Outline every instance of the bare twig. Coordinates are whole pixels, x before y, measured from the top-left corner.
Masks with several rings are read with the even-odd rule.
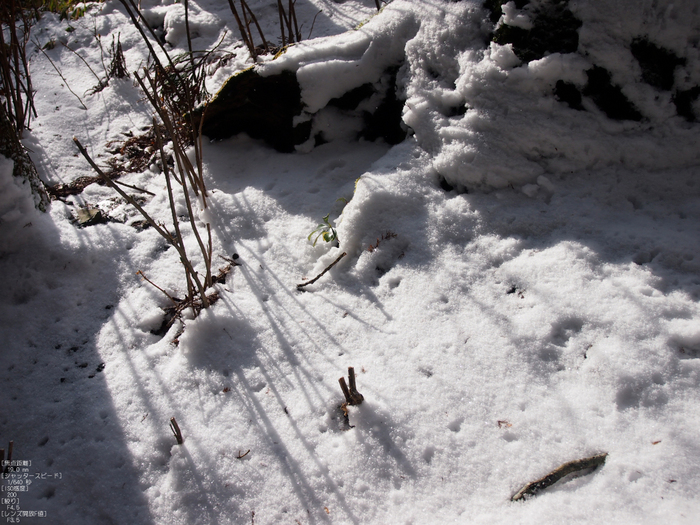
[[[294,34],[296,38],[296,42],[301,42],[301,34],[299,30],[296,14],[295,7],[296,0],[289,0],[289,13],[290,21],[293,21],[294,27]]]
[[[257,56],[254,45],[250,38],[234,4],[233,0],[228,0],[230,8],[236,20],[242,38],[253,60],[256,60]]]
[[[190,60],[193,73],[197,73],[196,72],[194,61],[194,57],[193,53],[189,22],[189,0],[184,0],[185,18],[185,24],[187,39],[189,55]]]
[[[135,273],[139,275],[145,280],[169,298],[173,303],[177,305],[180,301],[169,294],[162,288],[157,285],[145,276],[145,274],[140,270]]]
[[[38,42],[35,42],[36,47],[40,50],[49,61],[53,68],[55,69],[59,76],[63,81],[68,90],[77,98],[84,110],[89,109],[85,105],[81,99],[70,87],[66,79],[62,74],[60,70],[47,54],[41,47]]]
[[[74,142],[83,156],[99,176],[103,179],[105,183],[119,193],[119,195],[136,208],[155,230],[168,241],[172,243],[172,237],[155,222],[150,216],[132,197],[127,194],[112,181],[95,163],[77,138],[73,137]]]
[[[117,180],[114,180],[115,184],[119,184],[120,185],[134,190],[139,192],[148,194],[152,196],[156,196],[155,195],[154,193],[139,187],[131,185],[128,184]]]
[[[61,44],[79,58],[87,67],[93,75],[97,80],[98,82],[97,86],[87,91],[93,94],[100,91],[105,88],[108,84],[108,78],[101,79],[88,63],[83,56],[63,42]]]
[[[4,100],[0,100],[11,123],[14,128],[18,138],[21,138],[23,131],[29,128],[32,115],[36,117],[36,111],[33,99],[34,93],[29,72],[26,55],[26,45],[29,40],[31,20],[21,3],[16,0],[5,0],[0,6],[0,23],[3,27],[0,33],[0,91],[3,95]],[[9,41],[5,41],[5,34],[9,37]],[[21,24],[18,30],[18,20]]]
[[[297,284],[297,289],[301,289],[306,286],[310,285],[314,283],[326,273],[344,257],[348,254],[344,251],[341,255],[328,266],[317,276],[311,280],[304,283]]]
[[[261,39],[265,52],[269,54],[270,50],[266,39],[263,33],[260,25],[258,22],[257,18],[245,0],[240,0],[245,12],[245,9],[247,9],[253,23],[255,24]],[[251,37],[251,43],[252,41],[252,35]]]
[[[282,43],[282,47],[286,46],[287,42],[285,36],[285,23],[286,17],[283,6],[280,0],[278,0],[278,10],[280,25],[281,37]],[[290,44],[291,42],[291,34],[290,36]]]
[[[97,32],[96,23],[96,19],[93,19],[93,35],[97,42],[100,49],[100,57],[104,72],[106,77],[109,78],[108,70],[105,63],[104,54],[104,49],[102,44],[101,35]]]
[[[604,453],[593,456],[565,463],[560,466],[542,478],[527,484],[512,497],[510,501],[518,501],[534,495],[552,485],[566,476],[572,473],[588,469],[594,469],[603,464],[608,454]]]
[[[344,394],[346,401],[346,405],[357,405],[361,404],[364,400],[364,396],[357,391],[356,387],[354,371],[353,367],[348,367],[349,383],[349,389],[346,383],[344,377],[339,378],[339,383]]]
[[[311,28],[310,28],[308,36],[307,35],[307,40],[311,38],[311,36],[315,23],[317,16],[323,12],[322,10],[319,10],[314,17],[312,21]]]
[[[237,254],[234,254],[233,258],[230,258],[225,256],[219,255],[219,257],[233,266],[241,266],[241,264],[236,261],[239,257]]]
[[[174,417],[173,416],[170,420],[170,427],[175,437],[178,444],[183,444],[184,441],[179,427]]]
[[[187,275],[188,288],[190,288],[190,278],[196,284],[204,307],[209,307],[209,302],[204,290],[211,284],[207,279],[203,287],[197,275],[192,269],[192,266],[187,257],[179,226],[176,211],[170,179],[169,170],[164,154],[161,136],[157,128],[157,124],[154,117],[154,127],[156,134],[157,143],[161,156],[168,192],[173,223],[177,238],[182,248],[180,253],[182,262]],[[192,224],[193,229],[199,241],[201,248],[202,244],[196,226],[193,221],[191,205],[189,203],[189,196],[187,191],[187,187],[183,184],[183,188],[188,206],[188,210]],[[205,258],[205,264],[209,262],[205,251],[203,251]],[[210,268],[207,264],[207,276],[210,276]]]
[[[188,258],[183,245],[161,225],[157,224],[153,219],[131,196],[127,194],[112,181],[96,164],[76,137],[73,139],[80,152],[100,177],[123,198],[138,210],[141,214],[158,233],[177,250],[181,261],[189,275],[194,281],[199,292],[202,304],[205,308],[209,306],[210,302],[209,298],[205,295],[205,288],[201,283],[196,272]],[[168,166],[165,161],[163,166]],[[170,189],[169,193],[171,196],[172,192]]]

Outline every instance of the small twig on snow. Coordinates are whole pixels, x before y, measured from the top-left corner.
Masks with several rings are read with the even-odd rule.
[[[162,288],[157,285],[145,276],[141,270],[138,270],[135,274],[139,275],[145,280],[165,295],[176,305],[178,305],[181,301],[178,299],[173,297],[169,294]]]
[[[313,279],[304,283],[297,284],[297,289],[301,289],[306,286],[310,285],[314,283],[326,273],[344,257],[348,254],[344,251],[341,255],[328,266],[317,276]]]
[[[51,59],[38,42],[34,41],[36,46],[44,55],[49,61],[52,66],[58,74],[63,81],[68,90],[77,98],[84,110],[89,109],[85,105],[81,99],[70,87],[66,79],[62,74],[60,70]]]
[[[150,195],[155,196],[155,194],[154,193],[139,187],[127,184],[123,182],[116,180],[113,181],[113,182],[120,185],[140,192],[149,194]]]

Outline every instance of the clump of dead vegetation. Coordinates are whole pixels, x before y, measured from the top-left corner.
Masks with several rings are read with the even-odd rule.
[[[208,196],[203,174],[203,165],[201,131],[194,119],[194,109],[208,98],[204,84],[205,69],[210,53],[193,53],[189,36],[188,0],[184,0],[186,25],[188,34],[188,52],[173,58],[156,35],[133,0],[120,0],[133,24],[140,34],[150,53],[150,65],[132,74],[155,113],[152,127],[143,135],[130,138],[111,152],[117,156],[110,160],[108,173],[97,165],[76,137],[75,144],[103,183],[109,186],[138,211],[152,228],[177,250],[185,275],[187,293],[183,299],[170,294],[148,279],[151,284],[163,292],[173,303],[166,312],[166,321],[171,322],[187,309],[193,310],[195,317],[201,309],[208,307],[218,299],[217,292],[207,292],[217,282],[212,273],[212,260],[213,256],[211,224],[197,221],[198,209],[207,209]],[[130,195],[123,190],[115,179],[124,172],[143,171],[158,160],[164,175],[172,221],[170,227],[158,222]],[[196,239],[198,265],[186,248],[176,209],[176,200],[183,198],[191,231]],[[127,67],[113,67],[113,71],[124,72]],[[166,156],[165,149],[167,142],[171,153]]]

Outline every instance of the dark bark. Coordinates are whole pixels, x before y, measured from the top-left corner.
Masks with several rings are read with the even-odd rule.
[[[6,112],[4,107],[0,103],[0,154],[12,160],[14,163],[13,175],[22,178],[30,185],[34,198],[35,206],[42,211],[46,211],[50,201],[43,182],[39,178],[36,168],[31,159],[26,149],[19,139],[17,132]]]

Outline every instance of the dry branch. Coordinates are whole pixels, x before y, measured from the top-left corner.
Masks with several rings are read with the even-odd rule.
[[[184,441],[179,427],[174,417],[173,416],[170,420],[170,426],[171,430],[176,438],[177,443],[182,445]]]
[[[67,80],[63,75],[61,71],[52,60],[39,44],[38,42],[35,42],[36,47],[40,50],[49,61],[52,66],[59,76],[63,81],[67,89],[77,98],[81,105],[84,110],[89,109],[85,105],[80,97],[71,89],[69,84]]]
[[[306,286],[313,284],[315,282],[326,273],[344,257],[348,254],[344,251],[341,255],[328,266],[317,276],[313,279],[304,283],[297,284],[297,289],[301,289]]]
[[[549,487],[566,476],[572,473],[588,469],[594,469],[603,464],[608,454],[604,453],[582,459],[568,462],[563,464],[542,478],[538,480],[528,483],[513,496],[510,501],[518,501],[534,495],[539,492]]]
[[[349,388],[346,384],[344,377],[339,378],[339,383],[346,399],[346,405],[360,405],[364,400],[364,396],[357,391],[355,379],[354,368],[349,366],[348,370]]]

